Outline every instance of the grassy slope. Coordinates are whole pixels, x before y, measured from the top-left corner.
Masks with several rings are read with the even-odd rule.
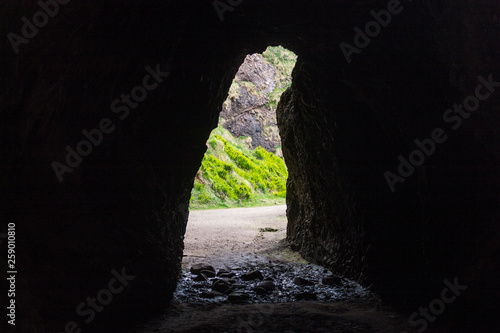
[[[285,204],[286,188],[286,181],[288,174],[284,160],[258,146],[255,150],[249,150],[246,138],[235,138],[226,130],[222,126],[218,126],[211,134],[207,145],[207,149],[200,169],[197,174],[191,196],[190,209],[201,209],[231,207],[243,207],[281,204]]]

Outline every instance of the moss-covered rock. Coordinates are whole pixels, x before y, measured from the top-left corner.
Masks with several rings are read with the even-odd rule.
[[[294,53],[281,46],[270,46],[261,54],[252,54],[247,56],[238,71],[232,83],[226,100],[223,105],[221,116],[223,120],[223,126],[235,136],[245,136],[251,138],[251,147],[254,149],[259,146],[274,153],[281,142],[276,121],[276,109],[281,95],[291,84],[291,73],[295,65],[297,57]]]

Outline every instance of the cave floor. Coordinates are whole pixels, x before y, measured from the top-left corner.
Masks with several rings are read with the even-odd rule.
[[[272,206],[251,208],[199,211],[191,212],[186,234],[182,276],[170,307],[157,317],[136,327],[134,333],[173,332],[392,332],[410,331],[407,317],[397,313],[382,304],[376,295],[354,281],[346,279],[333,287],[322,284],[322,277],[332,274],[323,268],[305,261],[298,253],[291,250],[286,243],[286,206]],[[208,292],[216,277],[205,281],[193,281],[195,275],[190,273],[189,268],[198,263],[213,266],[216,271],[223,270],[234,272],[236,291],[246,293],[251,297],[237,302],[229,302],[227,295],[207,298],[201,295]],[[243,274],[255,270],[262,272],[264,278],[272,278],[277,289],[263,295],[253,292],[260,280],[244,281],[240,279]],[[298,286],[293,282],[296,276],[315,282],[313,286]],[[315,295],[311,300],[298,300],[298,294]]]
[[[245,208],[200,210],[190,212],[184,241],[184,256],[182,264],[185,270],[194,264],[202,262],[221,269],[230,262],[236,266],[240,265],[244,266],[253,253],[265,252],[274,247],[286,237],[286,230],[287,222],[285,205],[277,205],[273,206]],[[266,228],[272,228],[276,232],[262,232]]]

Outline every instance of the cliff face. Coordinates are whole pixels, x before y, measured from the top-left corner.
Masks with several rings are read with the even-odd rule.
[[[19,271],[16,290],[20,332],[61,331],[67,322],[74,321],[84,330],[95,332],[94,326],[123,323],[123,318],[153,311],[169,304],[179,274],[190,194],[211,131],[215,126],[235,74],[247,55],[264,51],[267,46],[280,44],[300,56],[293,74],[293,83],[280,102],[278,116],[285,160],[289,168],[288,195],[289,240],[303,255],[348,276],[362,279],[393,304],[410,306],[411,311],[439,296],[443,280],[456,278],[468,288],[450,308],[451,317],[484,324],[498,310],[499,240],[499,144],[500,64],[498,3],[490,1],[402,1],[390,23],[371,38],[355,35],[375,18],[369,12],[387,10],[387,1],[288,1],[286,8],[277,0],[241,2],[222,12],[207,1],[161,1],[96,0],[63,4],[49,22],[18,44],[17,54],[7,38],[0,46],[0,138],[2,143],[1,220],[16,223]],[[74,309],[89,297],[95,297],[121,269],[135,278],[91,324]],[[5,0],[0,6],[0,35],[22,34],[23,15],[30,19],[41,9],[36,2]],[[441,127],[448,138],[424,159],[415,140],[428,140]],[[394,193],[385,172],[395,175]],[[453,111],[454,103],[469,103],[461,110]],[[481,98],[479,109],[474,106],[476,90]],[[413,156],[414,168],[398,157],[408,160]],[[254,118],[255,129],[266,126]],[[2,255],[0,262],[6,268],[6,258]],[[0,278],[6,284],[5,268]]]
[[[250,137],[252,148],[260,146],[270,152],[276,153],[276,147],[282,145],[276,121],[276,103],[282,93],[290,83],[290,64],[295,57],[292,53],[280,47],[278,48],[268,48],[267,52],[269,58],[276,53],[287,60],[275,59],[277,67],[270,63],[260,54],[252,54],[247,56],[238,71],[229,91],[228,97],[222,108],[220,116],[222,125],[236,137],[245,136]]]

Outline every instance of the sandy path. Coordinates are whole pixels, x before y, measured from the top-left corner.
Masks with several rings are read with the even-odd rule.
[[[184,253],[183,266],[185,267],[193,263],[201,261],[218,266],[219,261],[223,258],[238,255],[244,253],[251,253],[273,246],[286,236],[286,205],[244,208],[205,210],[190,212],[184,242],[185,246]],[[267,227],[277,229],[277,232],[262,232],[258,229]]]

